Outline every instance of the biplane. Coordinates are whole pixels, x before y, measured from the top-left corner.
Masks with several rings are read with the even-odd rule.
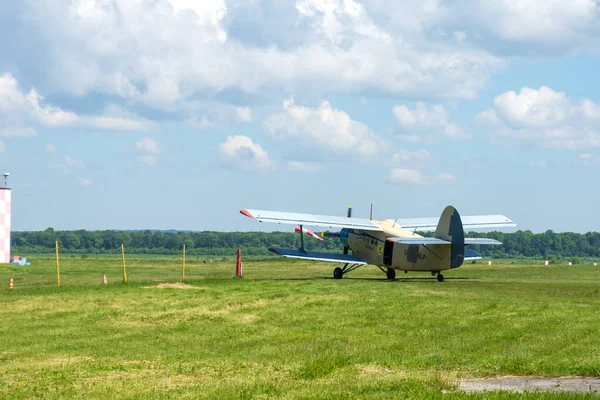
[[[440,218],[416,218],[389,220],[377,220],[351,217],[352,208],[349,207],[347,217],[319,215],[262,210],[242,209],[240,213],[259,222],[265,222],[296,225],[296,232],[300,233],[300,249],[271,248],[268,250],[283,257],[340,263],[344,266],[334,268],[333,275],[334,279],[340,279],[346,274],[364,265],[375,265],[391,280],[395,279],[396,271],[410,271],[429,272],[441,282],[445,280],[442,271],[458,268],[466,261],[483,258],[478,252],[468,247],[475,245],[502,245],[499,241],[487,238],[465,238],[464,230],[512,228],[517,225],[505,215],[494,215],[461,216],[453,206],[447,206],[443,211]],[[344,247],[341,254],[310,251],[304,248],[304,234],[319,238],[330,236],[337,237]],[[340,232],[324,232],[320,235],[304,227],[314,227],[338,230]],[[433,237],[424,237],[416,232],[434,232]]]

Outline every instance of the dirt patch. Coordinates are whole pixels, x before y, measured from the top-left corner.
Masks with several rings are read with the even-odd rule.
[[[198,287],[196,287],[182,283],[164,283],[153,286],[146,286],[142,288],[149,289],[202,289]]]
[[[464,381],[458,383],[458,388],[463,391],[472,392],[499,391],[522,392],[529,391],[575,392],[584,393],[596,393],[600,392],[600,378],[570,377],[501,377],[503,378],[472,380]]]

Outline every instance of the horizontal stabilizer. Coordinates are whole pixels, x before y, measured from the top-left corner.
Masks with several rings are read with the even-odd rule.
[[[241,209],[240,213],[250,218],[252,218],[260,222],[266,222],[284,224],[288,224],[312,226],[328,228],[345,228],[375,231],[381,231],[381,229],[368,219],[333,216],[318,215],[297,213],[261,210]]]
[[[291,258],[304,259],[328,262],[359,264],[367,264],[355,255],[330,253],[318,252],[305,251],[293,249],[271,248],[268,250],[276,254],[284,257]]]
[[[465,245],[500,245],[503,243],[499,241],[494,239],[486,238],[465,238]]]
[[[502,215],[481,215],[479,216],[461,216],[462,224],[464,230],[483,229],[490,229],[509,228],[518,226],[514,222],[507,217]],[[411,218],[409,219],[400,219],[396,220],[397,224],[406,229],[421,231],[435,231],[439,222],[439,218]]]
[[[452,242],[432,237],[409,237],[403,238],[397,237],[396,237],[386,239],[396,243],[414,245],[412,244],[429,245],[441,245],[439,244],[450,245]]]

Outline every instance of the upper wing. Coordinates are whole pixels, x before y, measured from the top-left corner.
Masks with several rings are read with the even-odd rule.
[[[505,216],[501,215],[481,215],[479,216],[461,216],[463,227],[464,230],[479,229],[487,229],[515,227],[518,226],[512,220]],[[411,229],[421,231],[435,231],[439,222],[439,218],[431,217],[433,218],[420,218],[398,219],[397,222],[403,229]]]
[[[284,212],[261,210],[253,210],[243,209],[239,212],[246,216],[254,219],[260,222],[269,222],[273,223],[301,225],[316,226],[328,228],[349,228],[374,231],[381,231],[381,229],[368,219],[343,217]]]

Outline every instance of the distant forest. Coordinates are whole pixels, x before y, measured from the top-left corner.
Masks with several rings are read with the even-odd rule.
[[[244,254],[254,256],[269,255],[268,247],[298,248],[300,244],[299,234],[284,232],[216,232],[212,231],[198,232],[150,231],[117,231],[113,230],[101,231],[57,231],[50,228],[40,232],[12,232],[12,251],[21,255],[50,253],[54,251],[55,241],[59,242],[61,252],[69,254],[107,254],[120,252],[121,243],[124,245],[128,254],[179,254],[185,242],[187,255],[232,256],[238,248],[243,250]],[[485,256],[500,258],[534,257],[549,259],[559,259],[571,257],[600,257],[600,233],[592,232],[584,234],[572,233],[556,233],[550,230],[544,233],[535,234],[530,231],[519,231],[512,233],[493,232],[487,233],[467,233],[467,237],[485,237],[497,239],[504,243],[502,246],[489,246],[473,247]],[[326,238],[321,242],[305,235],[305,248],[315,251],[338,252],[343,248],[338,238]],[[423,234],[430,237],[431,233]]]

